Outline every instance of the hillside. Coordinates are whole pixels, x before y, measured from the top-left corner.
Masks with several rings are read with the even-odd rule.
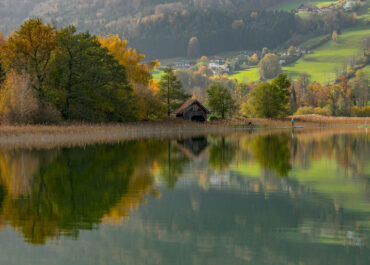
[[[334,80],[338,71],[340,71],[343,65],[348,65],[350,60],[361,52],[361,43],[364,37],[370,35],[370,27],[366,26],[360,26],[346,30],[339,36],[337,41],[332,40],[314,50],[313,53],[305,55],[296,62],[286,67],[283,67],[283,71],[295,78],[300,72],[306,72],[310,74],[313,80],[323,83],[329,83]]]
[[[277,6],[286,2],[303,2],[301,0],[164,0],[11,0],[3,0],[0,4],[0,32],[7,35],[19,26],[25,20],[30,17],[40,17],[46,22],[51,23],[60,27],[72,24],[76,26],[79,31],[89,31],[94,34],[100,35],[117,34],[121,37],[129,40],[129,45],[138,49],[152,59],[186,56],[189,39],[195,36],[200,39],[200,53],[207,55],[229,50],[250,49],[255,49],[266,46],[273,48],[288,40],[298,29],[299,21],[295,21],[294,15],[290,12],[278,13],[267,9],[272,6]]]
[[[360,46],[364,37],[370,35],[370,28],[367,26],[359,26],[342,31],[344,32],[338,36],[338,40],[336,41],[331,40],[319,47],[315,49],[309,54],[303,56],[295,62],[284,67],[283,68],[283,72],[295,79],[300,72],[305,72],[311,75],[312,80],[322,83],[330,83],[335,80],[337,72],[341,70],[344,66],[349,64],[351,59],[356,56],[361,52]],[[234,78],[241,82],[253,82],[259,80],[258,67],[251,67],[251,68],[237,72],[231,75],[230,78]],[[370,74],[370,68],[368,65],[364,70]]]
[[[166,12],[170,12],[194,8],[198,9],[217,8],[226,9],[230,11],[234,10],[249,9],[262,9],[291,0],[189,0],[2,0],[0,3],[0,31],[7,35],[22,23],[21,22],[30,17],[40,17],[49,22],[55,21],[60,25],[74,24],[78,26],[81,31],[89,30],[95,33],[103,34],[110,33],[122,34],[127,24],[147,16],[156,15]]]

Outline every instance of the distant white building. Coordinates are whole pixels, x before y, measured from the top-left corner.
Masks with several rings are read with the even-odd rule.
[[[222,65],[226,63],[226,59],[219,57],[214,57],[211,61],[211,63],[216,63]]]
[[[355,1],[349,1],[345,3],[343,7],[343,9],[347,10],[350,9],[354,8],[358,5],[357,4]]]
[[[213,72],[214,74],[219,73],[228,73],[230,70],[228,66],[228,65],[225,64],[225,61],[222,62],[224,63],[220,63],[220,61],[213,60],[209,63],[209,67]]]
[[[285,62],[287,61],[283,59],[282,58],[279,62],[280,65],[287,63]]]
[[[173,68],[176,69],[187,69],[194,65],[195,65],[195,63],[188,61],[179,61],[175,63],[174,62]]]

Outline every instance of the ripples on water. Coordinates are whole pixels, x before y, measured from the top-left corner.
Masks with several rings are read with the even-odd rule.
[[[241,134],[226,136],[195,137],[190,139],[130,141],[118,144],[44,150],[0,150],[0,263],[5,264],[232,264],[370,264],[370,151],[369,136],[362,130],[350,133],[334,133],[322,131],[314,134],[304,133],[293,135],[288,133]]]

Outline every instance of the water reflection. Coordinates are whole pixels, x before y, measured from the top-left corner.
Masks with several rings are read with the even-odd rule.
[[[188,139],[131,141],[120,144],[90,146],[82,148],[61,148],[50,151],[34,150],[3,150],[0,154],[0,227],[10,227],[22,235],[27,243],[50,245],[50,241],[71,238],[92,251],[98,247],[99,259],[106,263],[112,259],[111,252],[124,251],[125,255],[119,255],[113,264],[243,264],[247,262],[251,264],[368,264],[370,257],[370,193],[369,136],[360,132],[348,134],[324,133],[316,135],[296,133],[293,139],[289,132],[244,135],[197,137]],[[62,253],[68,252],[72,255],[78,250],[65,243]],[[100,230],[99,239],[106,242],[103,246],[89,236]],[[80,260],[75,264],[96,264],[88,257],[85,261]],[[61,253],[59,265],[64,263]],[[15,247],[22,249],[19,242]]]
[[[153,186],[153,179],[150,171],[152,161],[146,156],[162,147],[157,143],[136,143],[132,142],[117,146],[98,146],[83,148],[63,149],[50,152],[39,152],[15,151],[1,155],[1,180],[7,192],[2,204],[2,218],[23,234],[27,241],[34,243],[45,243],[46,238],[58,237],[62,234],[77,238],[80,229],[93,229],[95,225],[110,217],[128,217],[129,210],[134,208],[144,201],[143,195],[148,193],[158,197],[159,193]]]

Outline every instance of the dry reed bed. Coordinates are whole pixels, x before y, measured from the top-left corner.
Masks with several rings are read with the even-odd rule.
[[[230,119],[225,122],[229,125],[240,126],[247,124],[245,123],[251,122],[259,127],[267,127],[271,128],[280,127],[290,127],[292,117],[295,121],[295,125],[316,126],[325,126],[325,127],[341,125],[363,125],[368,119],[370,124],[370,119],[366,117],[332,117],[324,116],[313,114],[307,115],[295,115],[280,119],[271,119],[253,118],[249,118],[239,117]],[[217,123],[224,123],[223,122],[214,122]]]
[[[236,130],[232,127],[210,125],[206,125],[184,122],[170,122],[168,123],[140,123],[121,125],[79,125],[57,126],[6,126],[0,127],[0,148],[52,148],[60,146],[65,146],[69,147],[76,146],[82,146],[90,144],[107,143],[115,143],[127,140],[138,139],[163,138],[176,138],[188,136],[196,136],[206,134]]]
[[[265,134],[286,132],[286,130],[279,130],[279,128],[289,128],[290,122],[289,118],[282,120],[252,119],[243,119],[231,119],[226,121],[207,124],[200,124],[175,120],[159,122],[145,122],[125,124],[97,124],[93,125],[89,124],[62,125],[58,126],[52,125],[3,126],[0,127],[0,148],[53,148],[63,146],[69,147],[103,143],[115,143],[127,140],[139,139],[162,138],[180,138],[197,136],[206,134],[219,135],[223,135],[233,133],[238,133],[242,135],[247,131],[251,133]],[[364,124],[366,118],[327,118],[328,123],[324,123],[325,117],[314,115],[306,115],[295,118],[297,122],[296,125],[303,125],[308,129],[304,129],[305,133],[312,133],[320,130],[316,127],[325,125],[329,127],[333,127],[333,132],[338,132],[338,126],[349,127],[343,125],[350,124]],[[249,120],[256,125],[256,130],[251,130],[248,125]],[[295,134],[301,134],[303,130],[296,130]],[[261,131],[257,128],[266,128]],[[352,127],[354,131],[359,129]],[[320,120],[320,122],[313,122],[316,120]]]

